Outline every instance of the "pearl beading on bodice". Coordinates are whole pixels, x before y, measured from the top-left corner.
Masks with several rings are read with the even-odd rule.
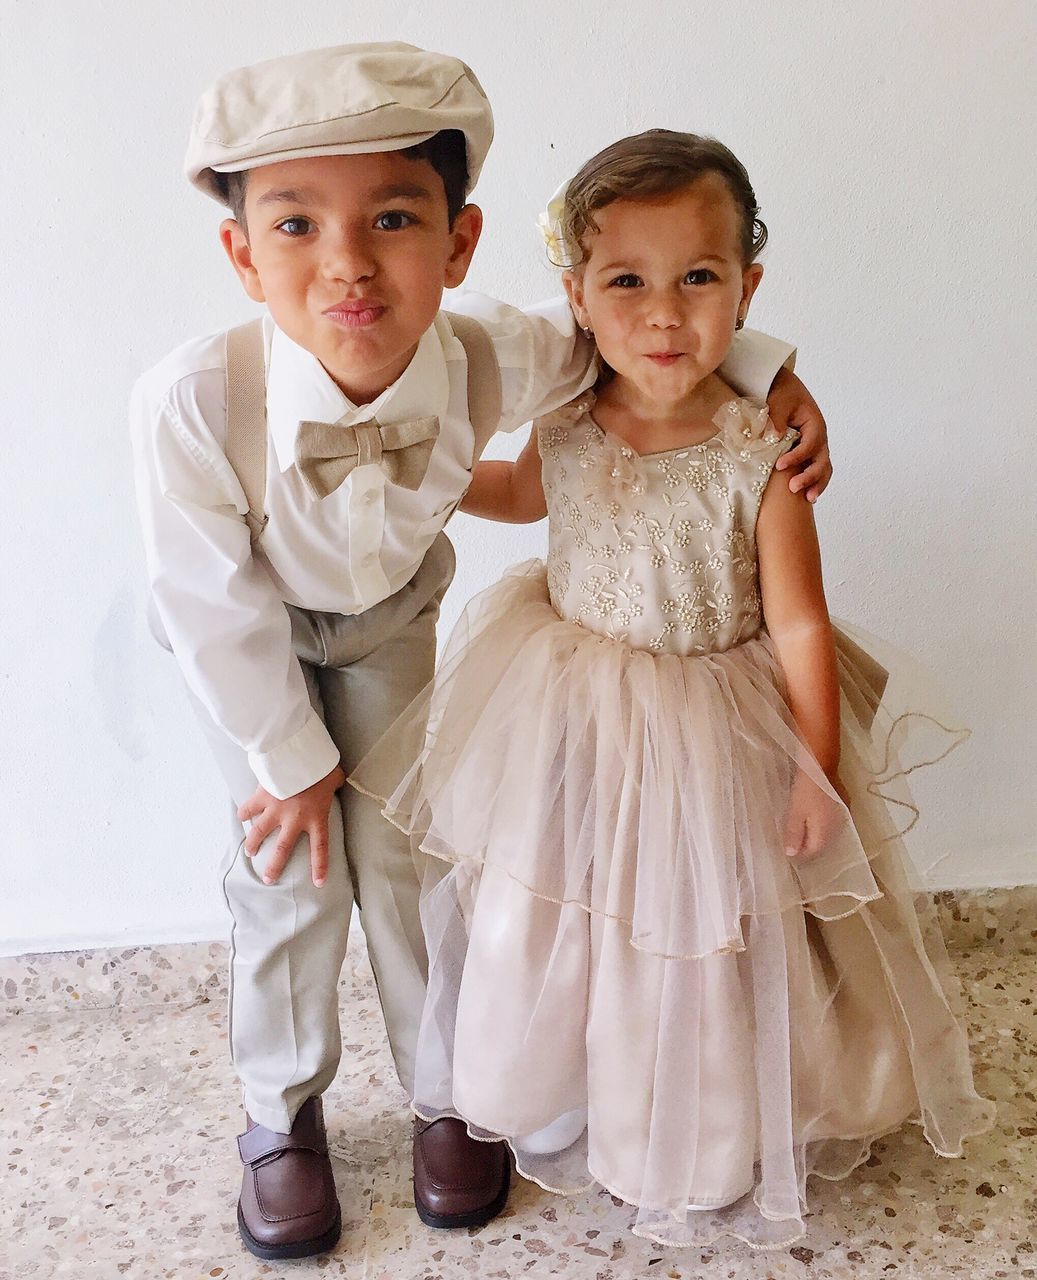
[[[716,414],[717,433],[701,444],[640,456],[618,436],[603,432],[592,417],[594,393],[587,393],[536,423],[549,516],[548,583],[552,602],[561,617],[633,647],[685,656],[726,650],[757,635],[762,625],[755,534],[759,504],[777,458],[795,443],[794,432],[781,437],[769,422],[766,408],[746,399],[730,400]]]

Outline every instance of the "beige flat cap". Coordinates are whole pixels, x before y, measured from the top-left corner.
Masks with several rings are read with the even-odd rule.
[[[425,141],[443,129],[458,129],[465,135],[470,190],[474,187],[493,136],[493,119],[488,99],[471,70],[461,60],[396,42],[336,46],[278,58],[227,73],[201,96],[195,111],[185,163],[188,180],[221,203],[223,198],[215,174],[240,171],[295,158],[399,150]]]

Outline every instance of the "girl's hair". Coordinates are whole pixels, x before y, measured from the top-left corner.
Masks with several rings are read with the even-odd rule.
[[[600,230],[592,215],[616,200],[645,198],[677,192],[707,173],[719,173],[730,191],[741,217],[740,240],[744,266],[752,262],[767,242],[767,228],[759,216],[759,208],[746,169],[730,150],[715,139],[663,129],[654,129],[617,141],[588,160],[568,185],[560,227],[570,267],[579,266],[587,253],[586,236]]]

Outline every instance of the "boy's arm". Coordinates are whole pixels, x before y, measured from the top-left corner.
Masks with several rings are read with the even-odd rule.
[[[778,471],[792,470],[788,487],[793,493],[804,492],[809,502],[814,503],[827,486],[833,474],[825,420],[811,394],[795,374],[785,367],[777,375],[767,399],[771,419],[781,431],[791,426],[800,433],[799,443],[779,459],[776,467]]]
[[[789,427],[795,427],[800,433],[799,443],[778,461],[778,471],[793,470],[788,486],[793,493],[805,491],[809,501],[815,502],[831,480],[832,470],[825,421],[814,399],[794,371],[796,348],[758,331],[746,328],[736,333],[729,354],[719,370],[721,377],[739,393],[767,403],[771,419],[781,434]]]
[[[135,481],[150,582],[155,605],[187,684],[220,729],[245,751],[260,786],[277,799],[295,796],[325,778],[339,765],[339,754],[325,726],[311,706],[301,668],[292,648],[290,619],[281,596],[263,565],[253,556],[244,514],[248,506],[234,473],[203,422],[202,402],[209,399],[222,411],[222,370],[210,370],[162,395],[141,380],[130,402]]]
[[[474,292],[461,292],[451,296],[447,308],[478,319],[490,332],[501,370],[502,388],[501,430],[510,431],[566,403],[596,382],[598,369],[596,347],[578,328],[566,297],[562,296],[521,310]],[[794,468],[790,486],[794,492],[806,488],[809,500],[816,500],[831,477],[825,422],[811,395],[792,371],[796,350],[788,344],[752,329],[736,332],[730,352],[719,373],[741,394],[768,402],[772,421],[782,433],[790,425],[800,429],[800,444],[779,462],[780,469]]]
[[[774,382],[781,370],[786,369],[791,373],[794,369],[796,358],[796,347],[757,330],[746,328],[735,333],[728,354],[717,373],[740,394],[762,401],[766,400]]]
[[[266,861],[262,871],[262,878],[267,885],[276,882],[289,859],[299,838],[304,834],[309,835],[311,874],[314,886],[323,886],[327,875],[329,856],[328,818],[335,794],[346,780],[342,767],[337,765],[328,775],[300,793],[282,800],[273,796],[261,786],[237,810],[238,820],[251,822],[243,847],[246,856],[253,857],[275,829],[280,833],[272,854]]]
[[[541,461],[534,427],[516,462],[482,461],[475,466],[472,483],[460,505],[461,511],[488,519],[514,523],[530,523],[540,520],[547,514],[546,499],[543,491]]]
[[[580,332],[564,295],[522,310],[473,291],[451,295],[446,308],[480,320],[491,336],[501,372],[502,400],[501,431],[512,431],[570,401],[593,384],[597,376],[597,355],[594,343]]]

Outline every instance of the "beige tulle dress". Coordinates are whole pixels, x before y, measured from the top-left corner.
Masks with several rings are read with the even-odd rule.
[[[940,757],[956,739],[910,703],[896,705],[888,668],[843,629],[836,630],[843,712],[841,778],[852,803],[847,811],[797,737],[774,648],[762,625],[755,540],[758,506],[776,460],[793,441],[779,439],[759,405],[734,399],[717,414],[717,435],[699,446],[642,456],[595,424],[591,392],[536,424],[550,524],[548,561],[520,565],[470,604],[449,641],[435,682],[353,774],[352,783],[384,800],[386,812],[431,859],[422,908],[431,968],[418,1049],[414,1110],[423,1117],[461,1116],[475,1137],[508,1139],[520,1173],[550,1190],[572,1194],[598,1184],[637,1208],[634,1231],[667,1245],[704,1244],[728,1233],[756,1247],[784,1245],[803,1235],[809,1174],[838,1180],[867,1158],[873,1139],[912,1120],[940,1155],[960,1155],[964,1138],[991,1126],[993,1106],[976,1094],[952,976],[932,907],[909,872],[901,832],[915,812],[899,781],[907,770]],[[836,819],[828,847],[808,861],[783,852],[788,796],[798,773],[827,795]]]

